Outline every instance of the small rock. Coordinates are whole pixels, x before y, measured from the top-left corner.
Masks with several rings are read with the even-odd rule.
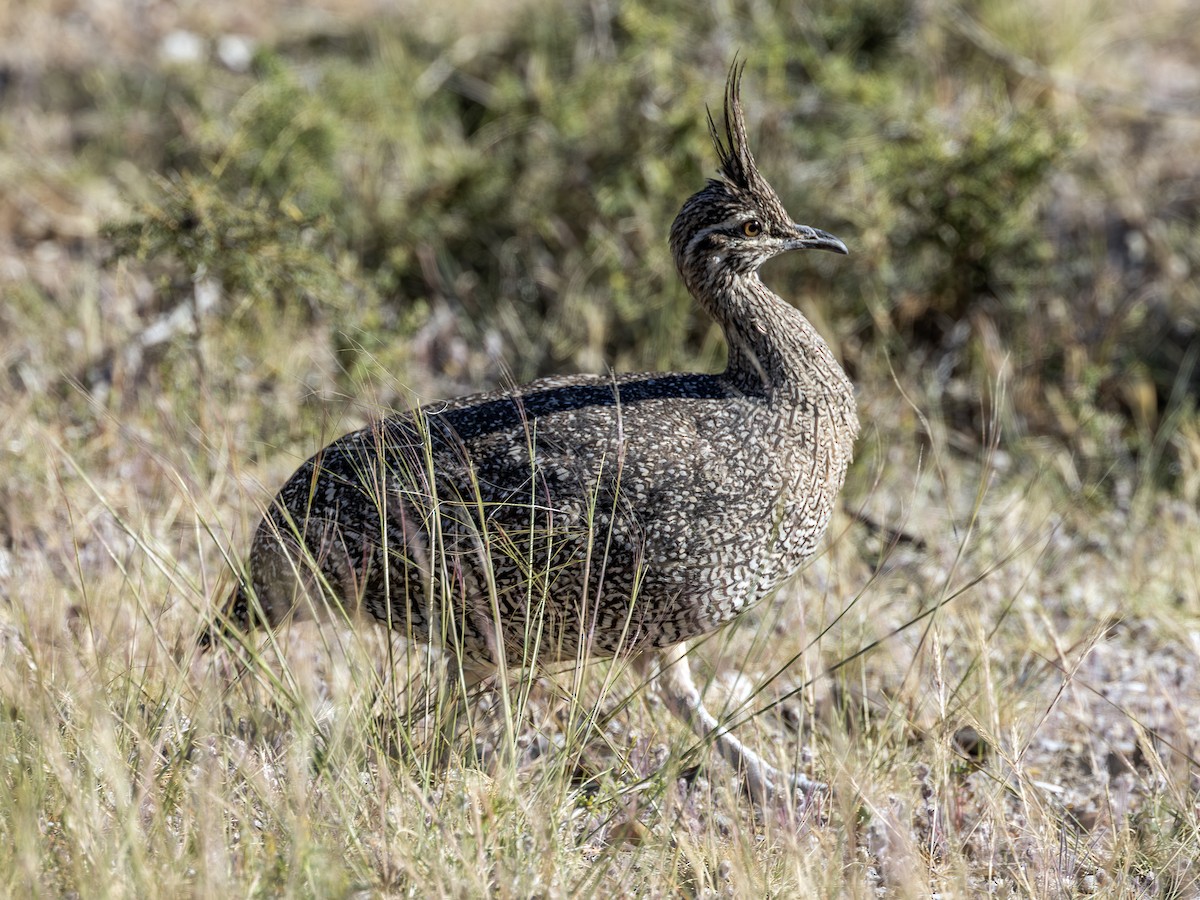
[[[231,35],[222,35],[218,40],[216,48],[217,57],[226,67],[235,72],[241,73],[249,69],[253,60],[255,46],[253,40],[243,35]]]
[[[168,33],[163,39],[159,47],[159,57],[166,64],[184,65],[197,63],[202,60],[205,50],[204,42],[201,37],[191,32],[183,30],[176,30]]]

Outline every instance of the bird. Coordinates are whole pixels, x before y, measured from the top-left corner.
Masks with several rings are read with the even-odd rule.
[[[740,90],[746,61],[735,60],[728,73],[720,128],[710,109],[706,118],[720,169],[683,204],[669,232],[669,247],[684,287],[723,332],[729,353],[721,373],[619,373],[555,376],[399,411],[329,443],[285,482],[255,530],[244,574],[200,643],[278,625],[324,603],[355,611],[410,638],[440,646],[476,684],[497,670],[583,663],[592,658],[627,657],[652,681],[668,708],[739,771],[751,796],[764,801],[784,790],[811,791],[821,783],[777,769],[738,739],[707,709],[687,661],[688,642],[713,631],[769,597],[816,553],[850,466],[859,425],[854,387],[830,347],[802,312],[771,291],[759,277],[760,265],[781,253],[810,248],[848,254],[846,244],[825,230],[795,223],[751,156]]]

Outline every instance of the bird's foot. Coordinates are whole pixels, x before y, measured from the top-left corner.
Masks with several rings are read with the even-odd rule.
[[[806,813],[831,792],[829,786],[823,782],[813,780],[802,774],[785,772],[761,761],[745,759],[741,773],[742,783],[745,790],[760,810],[777,809],[789,813]]]

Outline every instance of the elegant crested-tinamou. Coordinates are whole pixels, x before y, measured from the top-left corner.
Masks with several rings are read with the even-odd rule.
[[[668,706],[740,770],[753,797],[766,798],[784,784],[810,789],[815,783],[777,771],[725,730],[705,706],[688,668],[685,642],[722,626],[769,595],[816,552],[842,486],[859,428],[853,387],[826,343],[802,313],[765,287],[757,271],[766,260],[790,250],[817,249],[847,253],[841,240],[817,228],[795,224],[751,157],[740,96],[742,65],[734,64],[726,86],[723,129],[708,115],[720,173],[684,203],[670,231],[670,249],[686,289],[722,329],[728,345],[728,365],[721,374],[653,373],[566,376],[424,405],[386,418],[328,444],[295,472],[271,504],[254,536],[246,575],[206,640],[261,625],[275,626],[303,609],[330,603],[372,617],[414,640],[438,643],[476,680],[494,671],[501,654],[508,669],[618,655],[633,656],[652,673]]]

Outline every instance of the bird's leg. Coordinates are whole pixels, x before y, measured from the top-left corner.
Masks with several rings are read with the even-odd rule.
[[[672,713],[687,723],[698,738],[712,741],[718,753],[741,774],[748,792],[757,805],[763,806],[778,797],[783,787],[807,795],[827,789],[825,785],[797,773],[790,774],[773,767],[729,732],[706,708],[694,681],[686,655],[686,645],[682,643],[667,649],[643,654],[636,662],[638,670],[647,677],[654,678],[658,691]]]

